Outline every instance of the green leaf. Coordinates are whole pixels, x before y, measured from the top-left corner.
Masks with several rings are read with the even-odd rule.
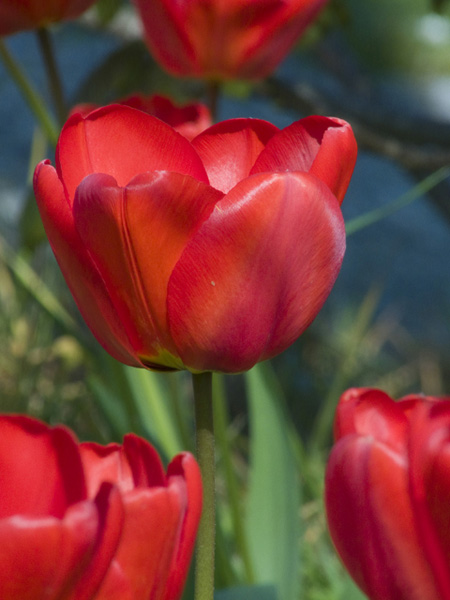
[[[126,368],[125,372],[131,393],[142,423],[160,449],[165,453],[166,457],[170,458],[184,449],[182,437],[173,414],[166,378],[174,375],[161,374],[142,369]]]
[[[273,585],[265,585],[259,586],[252,586],[236,587],[224,590],[217,591],[214,596],[216,600],[277,600],[277,596],[275,588]]]
[[[17,280],[48,313],[54,320],[62,325],[67,332],[79,335],[79,330],[76,322],[68,312],[62,305],[54,293],[45,283],[25,258],[22,257],[9,245],[4,237],[0,235],[0,260],[4,262],[12,272]]]
[[[113,432],[115,439],[121,441],[124,435],[133,430],[127,413],[120,398],[107,387],[99,377],[95,375],[91,375],[88,379],[88,385],[94,394],[101,408],[103,413],[106,417]]]
[[[362,592],[350,578],[351,577],[347,576],[343,588],[339,597],[339,600],[367,600],[367,596]]]
[[[249,402],[250,424],[250,461],[249,488],[246,512],[246,530],[256,583],[272,584],[276,587],[278,600],[298,600],[300,593],[300,520],[299,516],[300,498],[299,475],[293,449],[291,425],[285,413],[282,393],[268,362],[258,365],[245,375]]]
[[[95,9],[97,12],[100,22],[104,25],[108,24],[117,14],[124,4],[122,0],[98,0],[95,5]]]

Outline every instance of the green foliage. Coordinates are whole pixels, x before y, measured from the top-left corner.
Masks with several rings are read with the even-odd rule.
[[[282,404],[281,391],[266,365],[259,364],[246,374],[246,378],[250,413],[250,462],[248,498],[246,508],[247,539],[252,559],[256,581],[260,583],[270,583],[276,586],[278,600],[296,600],[299,595],[299,554],[300,524],[298,510],[300,503],[300,492],[299,475],[290,438],[290,426]]]
[[[124,4],[123,0],[98,0],[95,5],[95,9],[97,13],[98,17],[100,21],[103,25],[107,25],[117,14],[123,6]]]
[[[443,4],[439,3],[440,14],[431,12],[430,0],[367,0],[363,4],[357,0],[339,0],[349,16],[345,25],[346,34],[359,55],[372,70],[382,72],[387,69],[396,72],[405,71],[418,75],[429,75],[433,73],[447,74],[450,54],[450,21]]]
[[[218,591],[215,595],[215,600],[277,600],[277,596],[273,586],[244,586],[246,587],[231,588],[233,589]]]

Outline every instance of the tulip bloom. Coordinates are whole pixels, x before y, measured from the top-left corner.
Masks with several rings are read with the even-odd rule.
[[[134,0],[144,26],[145,38],[152,53],[162,66],[175,75],[200,77],[215,80],[235,78],[250,79],[265,77],[282,61],[299,37],[324,6],[328,0],[254,0],[250,1],[234,0]]]
[[[201,103],[192,103],[179,106],[175,105],[170,98],[156,94],[148,97],[138,94],[119,101],[118,104],[129,106],[140,110],[156,117],[173,127],[173,129],[188,139],[191,140],[203,131],[212,125],[212,121],[210,112],[207,106]],[[74,107],[71,111],[71,115],[79,112],[85,116],[100,106],[93,104],[81,104]]]
[[[12,415],[0,417],[0,597],[4,600],[66,599],[81,600],[139,600],[146,597],[155,600],[179,600],[188,568],[201,509],[201,485],[198,467],[191,454],[180,454],[170,464],[166,475],[156,452],[147,442],[131,434],[125,437],[123,447],[115,444],[104,447],[94,444],[79,444],[73,434],[63,426],[52,428],[32,418]]]
[[[371,600],[448,600],[450,596],[450,538],[448,525],[450,521],[450,398],[444,399],[412,395],[395,402],[384,392],[372,389],[351,389],[343,395],[338,406],[335,427],[336,444],[332,449],[326,476],[326,503],[331,537],[345,565],[356,582]]]
[[[281,131],[266,121],[243,119],[226,121],[209,128],[190,143],[168,125],[140,111],[115,104],[84,116],[73,115],[62,130],[56,153],[56,169],[46,160],[37,166],[34,179],[35,194],[47,234],[63,274],[89,327],[108,353],[126,364],[160,370],[188,369],[194,372],[213,370],[231,373],[249,369],[257,362],[276,355],[292,343],[314,319],[329,294],[339,271],[345,248],[345,232],[340,206],[356,160],[356,144],[349,124],[337,119],[310,116]]]
[[[0,36],[12,34],[24,30],[33,29],[49,25],[49,24],[63,20],[76,18],[96,2],[94,0],[0,0]]]

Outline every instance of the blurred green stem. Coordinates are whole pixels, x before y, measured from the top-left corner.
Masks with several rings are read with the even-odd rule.
[[[207,88],[208,104],[210,111],[211,117],[214,124],[217,120],[218,107],[219,99],[220,95],[221,85],[218,81],[209,81],[207,84]]]
[[[357,232],[371,225],[372,225],[396,212],[422,196],[450,176],[450,168],[446,166],[439,169],[431,174],[405,193],[395,200],[391,202],[376,208],[358,217],[355,217],[346,224],[346,232],[347,236]]]
[[[213,600],[214,593],[215,537],[215,467],[212,386],[212,373],[193,374],[197,457],[202,476],[203,490],[203,509],[197,539],[195,582],[195,600]]]
[[[20,90],[42,128],[46,134],[52,145],[56,146],[58,135],[57,127],[51,115],[47,109],[40,95],[35,89],[18,63],[13,57],[9,51],[3,39],[0,39],[0,56],[8,72]]]
[[[62,84],[55,58],[52,41],[49,32],[46,28],[42,27],[37,30],[37,36],[39,45],[44,61],[50,90],[59,124],[61,128],[65,121],[67,113],[67,108],[64,99]]]

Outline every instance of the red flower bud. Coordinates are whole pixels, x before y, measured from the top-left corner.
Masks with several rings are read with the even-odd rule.
[[[251,368],[257,362],[276,355],[292,343],[313,320],[329,294],[339,271],[345,248],[345,232],[340,206],[356,160],[356,145],[350,126],[342,120],[310,116],[281,131],[265,121],[246,119],[226,121],[209,128],[190,143],[165,123],[140,111],[117,105],[94,111],[87,116],[73,115],[63,128],[57,147],[56,170],[46,160],[36,167],[34,186],[39,208],[52,248],[86,322],[107,351],[126,364],[162,370],[187,368],[195,372],[210,370],[236,372]]]
[[[123,446],[116,444],[105,447],[94,444],[79,444],[73,434],[63,426],[52,428],[26,416],[0,416],[0,597],[4,600],[66,599],[81,600],[136,600],[146,597],[158,600],[179,600],[189,565],[201,510],[201,485],[198,465],[189,453],[180,454],[170,464],[166,475],[156,452],[147,442],[131,434],[125,437]]]
[[[317,15],[327,0],[255,0],[249,1],[231,0],[134,0],[142,19],[147,43],[154,56],[168,71],[178,75],[196,76],[214,80],[234,78],[260,78],[269,74],[286,55],[306,28]]]
[[[350,389],[343,395],[338,406],[335,424],[336,443],[331,452],[326,475],[326,505],[330,532],[335,545],[345,565],[356,582],[371,600],[448,600],[450,596],[450,538],[448,534],[450,515],[450,400],[411,395],[396,402],[383,392],[375,389]]]
[[[24,30],[33,29],[45,26],[58,21],[77,18],[95,2],[94,0],[0,0],[0,36],[12,34]]]
[[[158,118],[171,126],[179,133],[190,140],[212,125],[212,121],[210,112],[207,106],[201,103],[192,103],[179,106],[173,103],[171,99],[167,97],[155,94],[148,97],[140,94],[136,94],[119,101],[116,103],[135,108],[154,116]],[[71,110],[70,116],[78,112],[85,116],[100,106],[90,103],[77,105]]]

